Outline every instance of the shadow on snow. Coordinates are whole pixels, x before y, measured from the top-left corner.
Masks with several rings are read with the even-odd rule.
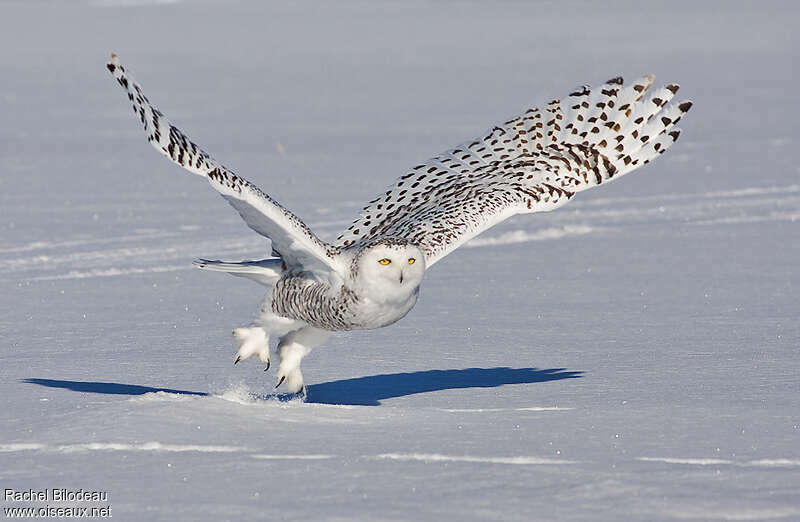
[[[307,386],[306,403],[341,405],[379,405],[381,400],[429,392],[452,389],[481,388],[497,387],[509,384],[526,384],[582,377],[582,371],[567,371],[563,368],[546,369],[497,367],[422,371],[406,373],[382,374],[327,382]],[[109,382],[74,381],[34,378],[26,378],[22,382],[53,388],[66,389],[79,392],[115,395],[140,395],[155,392],[208,397],[210,393]],[[265,396],[281,399],[282,394]]]
[[[96,393],[114,395],[141,395],[154,392],[164,392],[174,394],[201,396],[205,396],[209,395],[208,393],[135,385],[110,382],[97,382],[60,380],[33,378],[22,379],[22,382],[35,384],[47,387],[66,389],[79,392]]]
[[[384,374],[334,381],[307,386],[307,403],[349,405],[380,405],[380,400],[449,389],[480,388],[496,387],[508,384],[526,384],[582,377],[582,371],[567,371],[563,368],[546,369],[497,367],[493,368],[476,368],[422,371],[407,373]]]

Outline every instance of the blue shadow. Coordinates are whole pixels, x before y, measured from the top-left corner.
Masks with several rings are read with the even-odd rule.
[[[307,403],[339,405],[380,405],[380,400],[449,389],[480,388],[496,387],[508,384],[527,384],[566,379],[581,378],[583,371],[567,371],[563,368],[544,369],[496,367],[494,368],[476,368],[441,370],[433,370],[405,373],[384,374],[334,381],[307,386]]]
[[[583,371],[567,371],[563,368],[544,369],[497,367],[422,371],[406,373],[382,374],[327,382],[307,386],[305,402],[321,404],[378,406],[381,400],[429,392],[452,389],[481,388],[497,387],[509,384],[528,384],[566,379],[581,378]],[[156,392],[208,397],[209,393],[109,382],[72,381],[35,378],[27,378],[20,382],[81,392],[114,395],[139,395]],[[285,400],[294,399],[296,395],[275,394],[266,396]]]
[[[98,382],[76,381],[58,380],[34,378],[28,378],[21,381],[46,387],[66,389],[79,392],[107,394],[114,395],[141,395],[153,392],[163,392],[175,394],[202,396],[207,396],[207,393],[173,389],[163,388],[108,382]]]

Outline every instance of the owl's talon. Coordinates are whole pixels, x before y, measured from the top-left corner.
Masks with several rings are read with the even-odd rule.
[[[266,366],[264,370],[265,372],[269,370],[270,366],[270,362],[268,359],[266,362]]]
[[[275,389],[276,389],[284,382],[285,378],[285,376],[281,376],[277,384],[276,383]]]
[[[234,365],[238,364],[238,361],[239,363],[242,357],[239,355],[238,354],[234,362]]]

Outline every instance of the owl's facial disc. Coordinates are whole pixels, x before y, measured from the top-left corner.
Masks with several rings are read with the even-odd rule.
[[[377,298],[394,300],[399,299],[415,291],[421,282],[425,269],[424,254],[418,247],[408,244],[390,244],[377,244],[370,247],[361,254],[358,264],[358,279],[362,286]]]

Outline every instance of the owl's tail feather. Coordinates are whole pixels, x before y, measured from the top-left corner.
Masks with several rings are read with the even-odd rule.
[[[193,263],[202,269],[225,272],[235,276],[248,278],[266,286],[273,286],[281,276],[283,271],[283,261],[279,258],[264,259],[266,260],[235,262],[225,262],[217,260],[198,259]]]

